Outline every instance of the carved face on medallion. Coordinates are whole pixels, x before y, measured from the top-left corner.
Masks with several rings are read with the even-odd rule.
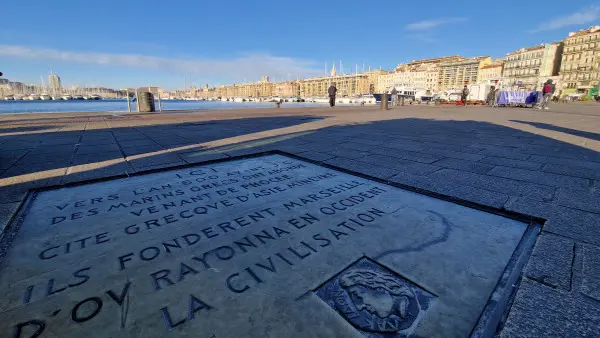
[[[412,331],[429,306],[430,300],[435,297],[431,294],[376,263],[368,259],[364,258],[355,263],[318,290],[317,294],[353,325],[362,331],[367,337],[376,337],[383,333],[386,337],[403,336]]]

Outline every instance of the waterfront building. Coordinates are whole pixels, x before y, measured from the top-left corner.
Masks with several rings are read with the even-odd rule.
[[[500,82],[502,79],[503,66],[504,60],[493,60],[492,64],[486,65],[481,67],[479,71],[477,83],[480,84],[486,84],[493,85],[497,82]]]
[[[561,90],[563,94],[579,93],[589,97],[598,96],[598,87],[600,84],[600,26],[594,26],[575,32],[571,32],[567,38],[563,40],[564,46],[561,62],[560,71],[560,75],[562,82]]]
[[[53,73],[51,73],[48,77],[48,81],[49,87],[52,93],[60,93],[62,89],[61,80],[59,76]]]
[[[394,72],[380,75],[377,82],[377,91],[381,93],[389,91],[393,87],[404,87],[422,89],[427,89],[433,91],[438,91],[439,68],[437,64],[433,63],[418,63],[414,62],[410,64],[402,64],[397,67]]]
[[[447,56],[435,58],[422,59],[418,60],[414,60],[405,64],[400,64],[396,69],[397,72],[400,68],[404,66],[408,67],[427,66],[438,66],[443,63],[450,62],[454,62],[465,59],[457,54],[456,56]]]
[[[560,68],[562,49],[562,43],[551,43],[532,47],[522,48],[514,52],[507,54],[504,60],[503,75],[503,86],[513,86],[530,90],[539,90],[546,81],[551,77],[557,75]]]
[[[327,96],[327,90],[332,83],[336,83],[337,93],[338,96],[348,96],[359,95],[368,92],[368,87],[364,88],[367,82],[367,76],[364,74],[358,74],[338,75],[337,74],[327,77],[317,77],[305,79],[299,81],[300,95],[304,97]]]
[[[376,86],[379,76],[388,72],[381,70],[375,70],[362,73],[346,74],[341,75],[337,73],[334,65],[330,76],[309,78],[305,79],[299,81],[300,95],[304,97],[327,96],[327,90],[332,83],[336,83],[337,93],[338,96],[353,96],[374,93],[376,90]]]
[[[275,83],[274,86],[274,93],[273,91],[274,96],[283,97],[296,97],[300,95],[300,87],[297,81],[288,81],[287,82],[283,82]]]
[[[481,68],[492,63],[491,57],[487,56],[480,56],[482,57],[466,58],[460,57],[457,59],[440,63],[439,68],[439,77],[438,82],[439,90],[457,89],[462,87],[466,84],[474,84],[478,82],[478,75]]]

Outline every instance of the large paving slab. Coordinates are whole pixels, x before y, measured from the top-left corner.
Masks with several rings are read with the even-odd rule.
[[[475,329],[494,331],[515,277],[523,265],[523,237],[531,238],[530,224],[416,193],[281,154],[265,155],[37,192],[30,197],[12,231],[16,232],[0,274],[0,334],[21,337],[134,337],[192,336],[197,337],[466,337]]]

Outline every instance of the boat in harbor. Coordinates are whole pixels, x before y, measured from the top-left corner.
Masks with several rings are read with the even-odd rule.
[[[49,94],[45,93],[43,93],[39,95],[39,99],[42,100],[51,100],[52,98]]]
[[[89,97],[88,95],[88,100],[99,100],[102,98],[98,95],[90,95]]]
[[[7,95],[9,96],[5,96],[4,99],[4,100],[8,101],[12,101],[16,99],[15,98],[13,95]]]
[[[73,100],[73,97],[70,95],[64,95],[60,98],[62,98],[62,100]]]
[[[29,100],[38,100],[42,99],[40,97],[40,95],[34,94],[30,94],[28,97]]]
[[[84,100],[84,97],[80,95],[75,95],[77,96],[73,96],[73,100]]]

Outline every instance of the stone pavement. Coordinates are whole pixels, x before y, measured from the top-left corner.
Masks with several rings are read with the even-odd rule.
[[[146,171],[273,150],[278,150],[422,190],[487,207],[536,217],[544,221],[543,229],[524,272],[516,297],[501,333],[503,337],[597,336],[600,318],[600,111],[596,104],[556,105],[549,111],[514,108],[427,106],[406,106],[383,112],[376,107],[354,107],[224,110],[215,111],[130,114],[93,113],[0,115],[0,229],[4,229],[19,208],[29,189],[123,176]]]

